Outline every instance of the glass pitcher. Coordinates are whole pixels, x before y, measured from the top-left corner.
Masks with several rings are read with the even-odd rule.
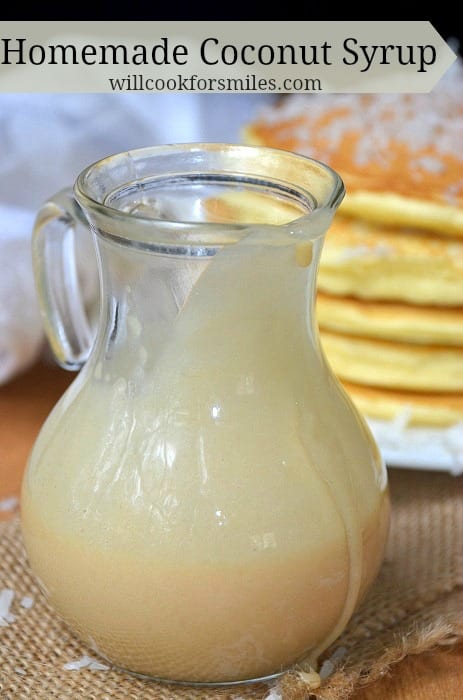
[[[153,678],[192,683],[228,683],[271,678],[304,659],[314,667],[320,654],[340,635],[379,570],[388,528],[389,506],[386,471],[372,435],[330,369],[320,347],[314,311],[317,266],[326,230],[344,193],[342,181],[329,167],[305,157],[275,149],[211,143],[170,145],[124,152],[89,166],[77,179],[73,193],[64,191],[45,204],[38,215],[33,238],[35,272],[46,331],[58,360],[65,368],[82,369],[47,419],[33,448],[23,482],[21,504],[23,534],[31,566],[49,602],[84,642],[115,665]],[[99,262],[101,297],[99,324],[95,337],[85,315],[72,246],[73,228],[84,220],[92,228]]]

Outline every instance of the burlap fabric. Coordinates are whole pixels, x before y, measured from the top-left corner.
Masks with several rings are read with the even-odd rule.
[[[406,655],[424,652],[440,644],[452,644],[463,638],[463,477],[453,477],[446,474],[391,470],[392,521],[385,561],[379,576],[368,597],[342,636],[327,653],[319,675],[300,668],[286,674],[277,684],[240,686],[227,689],[186,687],[163,684],[137,678],[116,669],[95,670],[89,667],[73,670],[66,669],[65,665],[86,655],[96,658],[96,654],[80,643],[50,610],[34,582],[24,554],[17,517],[0,526],[0,589],[13,589],[15,596],[9,612],[16,617],[0,627],[0,699],[5,700],[50,700],[54,699],[93,700],[131,699],[135,700],[244,699],[280,698],[289,700],[313,697],[335,700],[351,697],[359,686],[372,682]],[[24,596],[31,597],[35,603],[29,609],[20,605]]]

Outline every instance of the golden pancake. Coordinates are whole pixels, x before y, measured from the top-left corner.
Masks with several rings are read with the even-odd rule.
[[[353,296],[365,299],[397,301],[423,305],[463,306],[463,241],[459,239],[443,238],[434,234],[412,229],[376,226],[337,215],[333,221],[325,239],[318,276],[318,289],[332,295]],[[283,224],[299,216],[301,212],[289,201],[271,202],[259,193],[237,191],[211,199],[205,204],[209,220],[217,222],[226,221]]]
[[[424,346],[408,343],[395,343],[382,340],[343,335],[320,329],[321,342],[329,363],[337,376],[342,380],[362,385],[412,391],[463,393],[463,348],[444,346]]]
[[[385,420],[393,420],[401,415],[407,414],[407,425],[445,427],[455,424],[463,420],[463,394],[437,393],[417,393],[367,387],[346,382],[342,382],[345,389],[360,412],[365,416]]]
[[[320,328],[338,333],[408,343],[438,345],[463,346],[463,307],[451,308],[428,306],[414,306],[396,303],[360,301],[351,297],[337,297],[318,292],[316,311]]]
[[[261,115],[245,127],[243,135],[244,142],[286,149],[310,156],[329,164],[339,173],[345,182],[347,194],[339,210],[346,215],[393,226],[411,226],[454,236],[463,236],[463,69],[461,60],[456,62],[429,94],[353,94],[291,95],[263,110]]]
[[[337,215],[332,223],[325,240],[318,278],[318,286],[320,290],[334,295],[353,296],[365,299],[409,302],[413,304],[463,306],[463,240],[444,238],[434,234],[411,229],[376,226]]]
[[[241,191],[223,193],[218,197],[212,197],[206,200],[202,204],[208,221],[215,223],[262,224],[283,225],[298,218],[305,213],[301,208],[290,201],[282,199],[278,200],[274,197],[270,198],[259,192]]]

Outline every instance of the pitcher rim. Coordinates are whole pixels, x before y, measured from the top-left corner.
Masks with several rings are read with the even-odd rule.
[[[146,146],[113,153],[97,160],[85,167],[76,178],[74,185],[74,196],[85,212],[122,224],[122,228],[115,235],[128,240],[140,237],[126,231],[125,225],[138,226],[143,228],[157,226],[167,230],[173,227],[180,231],[187,229],[192,231],[213,232],[228,230],[237,231],[250,226],[260,226],[279,228],[288,224],[293,225],[313,217],[314,213],[322,210],[335,212],[345,194],[345,185],[339,173],[325,163],[312,157],[282,148],[217,141],[187,141]],[[276,224],[272,223],[240,222],[218,222],[203,220],[197,221],[179,218],[169,218],[143,215],[119,209],[104,202],[109,192],[99,200],[90,189],[89,179],[107,166],[108,170],[113,166],[124,161],[136,171],[137,162],[144,158],[153,158],[183,153],[208,155],[215,154],[217,158],[226,153],[249,158],[259,154],[317,168],[319,172],[329,176],[331,180],[330,194],[320,203],[310,190],[299,183],[256,172],[253,176],[277,183],[290,185],[312,200],[314,206],[290,221]],[[251,174],[243,170],[237,170],[232,174],[243,179]],[[123,182],[139,182],[143,179],[135,172],[134,177]],[[218,169],[209,171],[216,174],[229,172]],[[204,170],[204,166],[199,165],[198,172],[210,172]],[[177,174],[184,175],[189,171],[185,170]]]

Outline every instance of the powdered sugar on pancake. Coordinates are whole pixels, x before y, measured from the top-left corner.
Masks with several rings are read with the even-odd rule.
[[[300,94],[287,96],[279,105],[264,108],[260,117],[251,127],[258,140],[266,144],[288,149],[317,158],[330,164],[345,177],[348,188],[395,192],[408,195],[434,197],[451,202],[463,199],[463,61],[457,60],[437,84],[431,93],[393,94]]]

